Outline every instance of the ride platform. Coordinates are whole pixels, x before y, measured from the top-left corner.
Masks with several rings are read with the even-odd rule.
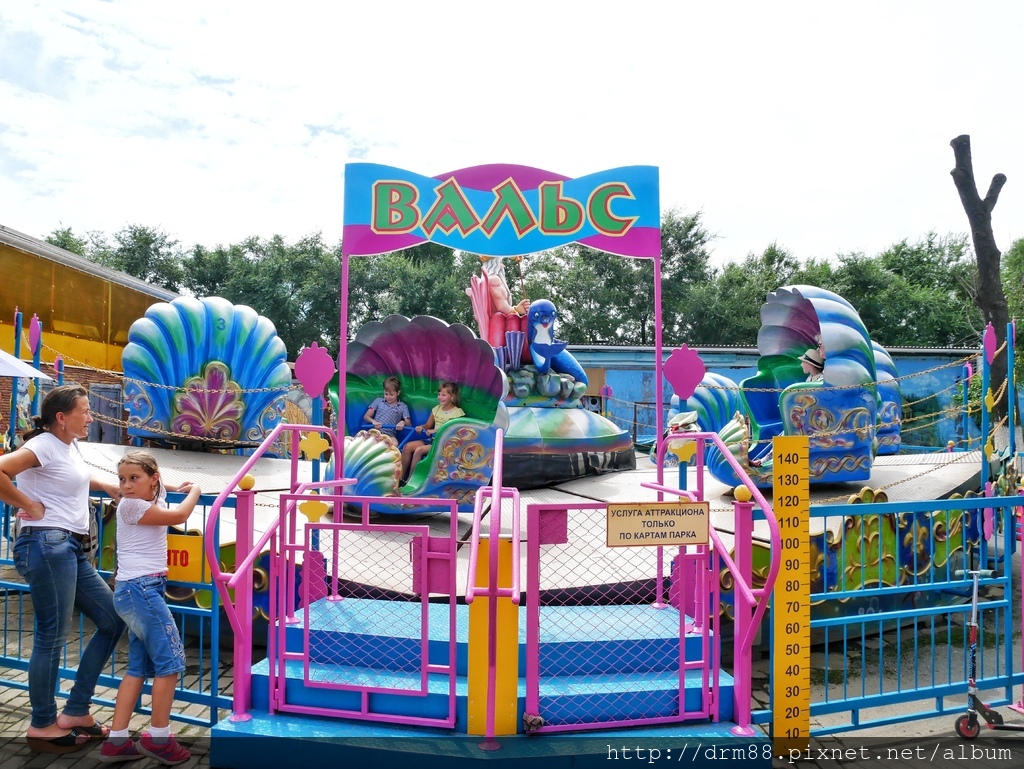
[[[954,453],[943,452],[882,456],[875,459],[869,481],[813,485],[810,492],[811,505],[845,504],[865,488],[884,491],[890,502],[942,499],[980,488],[980,451]],[[522,511],[531,503],[566,504],[657,502],[657,493],[643,484],[657,482],[657,469],[647,456],[639,455],[636,469],[590,476],[542,488],[521,491]],[[174,484],[189,480],[200,484],[205,496],[212,498],[228,485],[243,459],[236,455],[153,449],[165,481]],[[255,535],[259,537],[278,515],[280,494],[287,491],[291,472],[291,460],[261,458],[251,472],[256,479],[256,508]],[[711,507],[711,522],[729,546],[734,529],[731,488],[705,473],[704,494]],[[108,444],[82,443],[82,452],[91,466],[113,473],[126,447]],[[604,575],[582,573],[578,564],[567,565],[563,573],[547,574],[543,589],[574,589],[593,584]],[[374,521],[428,525],[436,536],[446,536],[450,525],[448,513],[415,516],[377,516]],[[409,560],[406,546],[367,532],[365,545],[379,559]],[[570,526],[581,536],[595,537],[594,547],[603,545],[603,527],[593,524],[592,514],[570,515]],[[810,536],[819,536],[829,530],[836,536],[842,533],[843,517],[811,517]],[[221,548],[234,542],[234,510],[222,511]],[[650,577],[648,560],[637,554],[635,576],[619,571],[618,580],[642,579]],[[769,539],[766,521],[754,521],[753,539],[756,546],[767,546]],[[464,592],[468,573],[468,548],[460,554],[458,581],[461,596]],[[472,523],[471,516],[462,514],[455,523],[461,543],[468,540]],[[203,513],[195,512],[184,527],[189,531],[202,531]],[[678,468],[666,468],[663,477],[666,486],[679,484]],[[313,463],[299,462],[299,480],[310,480],[313,476]],[[687,469],[686,488],[697,489],[696,468]],[[510,516],[502,514],[501,534],[511,536]],[[404,584],[386,582],[374,586],[386,590],[403,591]],[[521,534],[525,537],[526,514],[521,517]],[[573,525],[587,519],[591,525]],[[764,495],[771,502],[770,488]]]
[[[724,760],[743,766],[770,765],[770,744],[760,730],[754,737],[739,739],[730,732],[735,723],[702,721],[632,729],[617,728],[538,735],[499,736],[495,744],[483,744],[483,738],[449,730],[294,714],[268,714],[270,687],[257,668],[254,683],[254,708],[245,719],[225,719],[212,730],[211,765],[223,767],[277,767],[301,752],[304,762],[343,761],[351,765],[396,766],[472,766],[482,761],[511,766],[595,766],[626,754],[617,751],[644,749],[648,758],[657,750],[662,761],[683,759],[694,765],[717,766]],[[980,462],[975,454],[917,454],[878,458],[870,482],[812,487],[812,505],[843,504],[865,487],[885,490],[890,501],[942,498],[977,487]],[[570,510],[569,527],[594,551],[604,547],[603,514],[583,506],[603,503],[657,501],[657,493],[643,485],[657,480],[657,468],[642,456],[635,470],[593,476],[521,493],[522,510],[534,503],[581,505],[580,513]],[[586,600],[587,589],[610,582],[634,586],[651,579],[651,548],[617,548],[614,574],[607,573],[607,562],[549,559],[541,588]],[[238,456],[155,450],[164,478],[171,483],[197,481],[208,495],[217,494],[231,481],[241,461]],[[287,460],[262,459],[256,466],[256,536],[279,514],[278,495],[287,490],[291,469]],[[709,477],[703,478],[705,497],[711,504],[713,523],[726,540],[731,535],[733,510],[731,489]],[[366,537],[364,552],[408,564],[408,544],[370,532],[357,532],[352,535]],[[86,443],[82,451],[92,466],[114,469],[124,448]],[[446,513],[420,517],[395,517],[394,525],[425,524],[443,537],[453,524]],[[461,601],[468,579],[469,547],[459,547],[456,589]],[[459,543],[469,542],[471,517],[461,514],[455,522]],[[233,511],[224,509],[222,543],[233,536]],[[812,519],[812,527],[842,527],[842,517]],[[767,544],[766,523],[755,522],[755,540]],[[664,470],[666,486],[679,479],[677,468]],[[409,590],[399,582],[374,586],[387,591]],[[688,469],[686,487],[697,488],[696,471]],[[312,478],[311,464],[302,462],[299,478]],[[510,516],[502,512],[502,533],[509,533]],[[611,637],[602,640],[612,648],[621,641]],[[618,611],[613,607],[593,606],[593,611]],[[188,528],[201,528],[202,520],[190,521]],[[376,523],[388,523],[387,516],[377,516]],[[456,698],[468,695],[457,689]]]

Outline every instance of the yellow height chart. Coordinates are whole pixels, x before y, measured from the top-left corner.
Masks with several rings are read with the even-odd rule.
[[[810,586],[809,541],[809,440],[802,436],[779,436],[773,440],[773,509],[780,528],[782,561],[773,592],[772,617],[773,633],[773,698],[773,747],[778,756],[791,749],[804,750],[808,747],[810,724]]]

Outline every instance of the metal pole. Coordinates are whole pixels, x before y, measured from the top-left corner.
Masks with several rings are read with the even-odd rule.
[[[16,428],[17,418],[18,392],[18,378],[12,378],[11,383],[12,388],[11,397],[11,402],[10,421],[8,431],[10,448],[13,450],[17,432]],[[22,329],[22,313],[15,307],[14,320],[14,341],[13,354],[16,358],[20,358],[20,352]]]

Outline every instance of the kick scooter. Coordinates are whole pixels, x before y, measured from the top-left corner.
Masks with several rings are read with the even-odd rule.
[[[976,683],[977,670],[978,610],[979,578],[994,576],[993,570],[957,570],[953,575],[961,579],[965,574],[971,576],[973,582],[972,589],[971,618],[968,624],[969,632],[969,668],[967,712],[955,719],[955,731],[963,740],[974,740],[979,736],[981,724],[978,719],[979,714],[989,729],[998,730],[1024,731],[1024,723],[1005,723],[1001,714],[985,705],[979,698]]]

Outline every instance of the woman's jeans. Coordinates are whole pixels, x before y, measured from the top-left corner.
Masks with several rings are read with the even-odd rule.
[[[74,608],[78,609],[96,625],[96,631],[81,656],[74,683],[63,712],[72,717],[87,715],[99,675],[111,656],[124,629],[124,624],[114,610],[112,592],[83,553],[82,545],[65,530],[50,528],[22,530],[16,541],[13,552],[16,569],[29,585],[34,611],[34,641],[28,672],[31,724],[34,728],[43,728],[57,722],[55,694],[58,683],[58,670],[72,621]]]

